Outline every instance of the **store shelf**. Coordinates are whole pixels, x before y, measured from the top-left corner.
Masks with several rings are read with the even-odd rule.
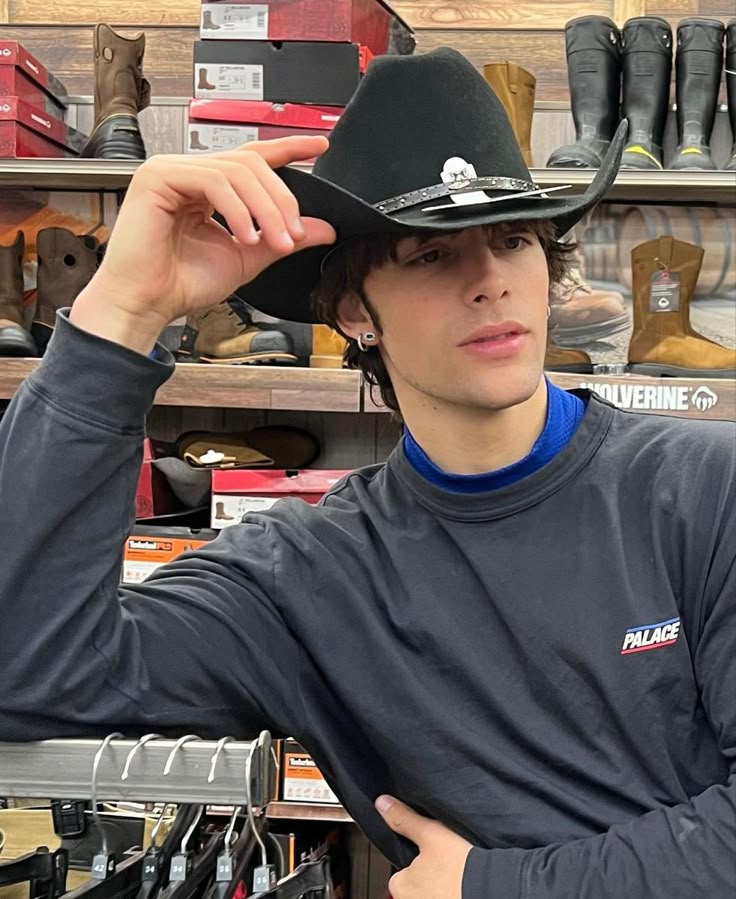
[[[65,159],[4,159],[0,160],[0,187],[52,190],[74,190],[81,191],[118,190],[126,188],[136,170],[141,165],[140,161],[84,159],[73,158]]]
[[[274,819],[309,820],[336,822],[352,822],[352,818],[342,806],[287,802],[271,802],[267,808],[267,817]]]
[[[634,374],[608,375],[584,375],[549,373],[550,380],[564,389],[589,388],[617,406],[626,410],[699,419],[724,420],[736,421],[736,383],[731,379],[697,379],[646,377]],[[366,412],[389,412],[387,408],[372,401],[368,388],[364,392],[364,408]]]
[[[118,190],[126,188],[141,162],[130,161],[71,159],[1,159],[0,164],[0,187],[29,188],[52,190]],[[736,204],[736,173],[723,171],[687,172],[666,171],[658,172],[625,171],[619,174],[613,187],[607,196],[608,200],[625,202],[680,203],[696,204],[709,203]],[[564,169],[532,169],[532,179],[542,187],[569,184],[574,192],[583,192],[596,173],[592,170]],[[310,167],[298,166],[306,171]]]
[[[362,382],[360,372],[335,369],[276,367],[260,367],[194,364],[178,364],[174,376],[159,389],[155,401],[156,405],[337,412],[359,412],[361,407]],[[0,359],[0,400],[12,397],[21,382],[40,362],[35,359]]]

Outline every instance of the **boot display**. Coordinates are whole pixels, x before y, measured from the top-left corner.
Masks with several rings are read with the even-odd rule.
[[[732,151],[730,161],[725,165],[725,170],[736,170],[736,17],[728,23],[726,30],[725,74],[727,93],[728,112],[732,135]]]
[[[671,27],[665,20],[658,17],[646,16],[629,19],[622,29],[622,59],[623,79],[622,116],[629,121],[629,137],[621,162],[621,169],[663,170],[662,151],[663,136],[668,110],[673,48]]]
[[[45,350],[52,333],[58,310],[72,305],[76,297],[89,282],[96,271],[103,253],[103,247],[93,235],[76,235],[67,229],[51,227],[39,231],[37,237],[38,270],[37,275],[37,301],[32,328],[32,333],[40,352]]]
[[[715,119],[723,58],[724,25],[716,19],[688,18],[680,21],[677,31],[677,52],[675,60],[676,78],[676,94],[678,146],[668,168],[678,170],[713,170],[717,168],[712,158],[709,145]]]
[[[144,142],[139,129],[138,114],[150,104],[150,84],[143,76],[142,65],[146,39],[143,33],[131,39],[118,34],[106,24],[98,24],[94,31],[95,83],[95,119],[93,131],[81,152],[82,157],[114,159],[146,159],[146,152]]]
[[[512,126],[513,131],[523,155],[524,160],[530,169],[533,165],[531,150],[531,133],[536,85],[536,79],[531,73],[514,63],[504,62],[483,65],[484,77],[503,104]]]
[[[176,355],[179,360],[184,361],[229,364],[275,363],[296,364],[297,358],[294,354],[292,342],[288,335],[276,330],[261,330],[251,322],[243,321],[227,299],[214,306],[187,316],[186,323]]]
[[[0,246],[0,356],[36,357],[37,353],[35,342],[25,326],[23,279],[23,261],[25,249],[24,233],[19,230],[13,243],[8,246]]]
[[[581,350],[562,348],[555,343],[549,336],[547,344],[544,363],[544,370],[552,372],[590,374],[594,372],[592,361],[588,354]]]
[[[718,378],[736,378],[736,350],[722,346],[696,332],[690,325],[689,304],[694,292],[704,253],[702,248],[667,235],[634,247],[631,254],[633,284],[634,326],[629,348],[629,370],[646,375]]]
[[[554,150],[547,163],[548,167],[570,167],[599,168],[620,120],[619,106],[621,71],[621,51],[619,31],[611,19],[601,16],[586,16],[570,20],[565,27],[566,49],[571,110],[575,126],[575,143]]]
[[[309,359],[309,367],[318,368],[343,368],[344,353],[347,345],[346,340],[338,333],[327,325],[315,323],[312,327],[312,350]]]
[[[190,135],[190,150],[205,151],[211,148],[210,147],[201,143],[200,138],[199,131],[193,129]]]

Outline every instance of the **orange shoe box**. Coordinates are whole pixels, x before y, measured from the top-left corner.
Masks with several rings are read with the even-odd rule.
[[[144,581],[159,567],[175,559],[184,553],[198,548],[216,537],[218,532],[208,529],[192,529],[181,527],[136,526],[125,542],[121,578],[122,584],[138,584]]]

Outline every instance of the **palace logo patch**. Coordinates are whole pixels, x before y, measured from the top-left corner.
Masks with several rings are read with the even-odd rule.
[[[620,654],[628,654],[665,647],[675,644],[678,640],[681,624],[680,617],[656,623],[630,628],[626,632]]]

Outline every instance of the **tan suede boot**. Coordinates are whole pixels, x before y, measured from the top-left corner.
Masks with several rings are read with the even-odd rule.
[[[297,358],[293,352],[292,342],[288,335],[275,330],[262,330],[242,319],[226,299],[217,305],[188,316],[176,356],[183,361],[189,361],[226,364],[275,363],[296,364]]]
[[[527,166],[531,168],[533,164],[531,152],[531,131],[535,97],[536,79],[531,73],[514,63],[504,62],[483,65],[483,73],[485,78],[503,104],[510,121]]]
[[[736,378],[736,349],[729,349],[697,333],[690,325],[689,304],[694,292],[704,253],[702,248],[667,236],[637,245],[632,251],[632,292],[634,300],[634,327],[629,349],[630,371],[643,374],[689,377]]]
[[[46,228],[38,232],[37,239],[38,270],[37,275],[37,301],[32,328],[32,333],[42,353],[51,337],[58,310],[71,306],[78,295],[89,282],[96,271],[102,255],[102,247],[93,235],[77,235],[65,228]]]
[[[336,331],[326,325],[316,323],[312,328],[312,351],[309,361],[309,366],[317,368],[343,368],[344,353],[347,343]]]
[[[95,119],[93,131],[81,152],[82,157],[117,159],[146,159],[146,151],[139,127],[137,114],[150,104],[150,84],[143,76],[142,65],[145,46],[145,34],[141,33],[133,38],[124,37],[105,24],[98,24],[94,32],[95,83]]]
[[[23,232],[19,230],[13,243],[8,246],[0,246],[0,356],[35,357],[37,353],[35,342],[25,326],[23,286],[23,261],[25,249],[25,241]]]
[[[579,350],[563,348],[554,343],[550,337],[547,344],[544,365],[545,371],[590,374],[594,372],[592,361],[588,354]]]

